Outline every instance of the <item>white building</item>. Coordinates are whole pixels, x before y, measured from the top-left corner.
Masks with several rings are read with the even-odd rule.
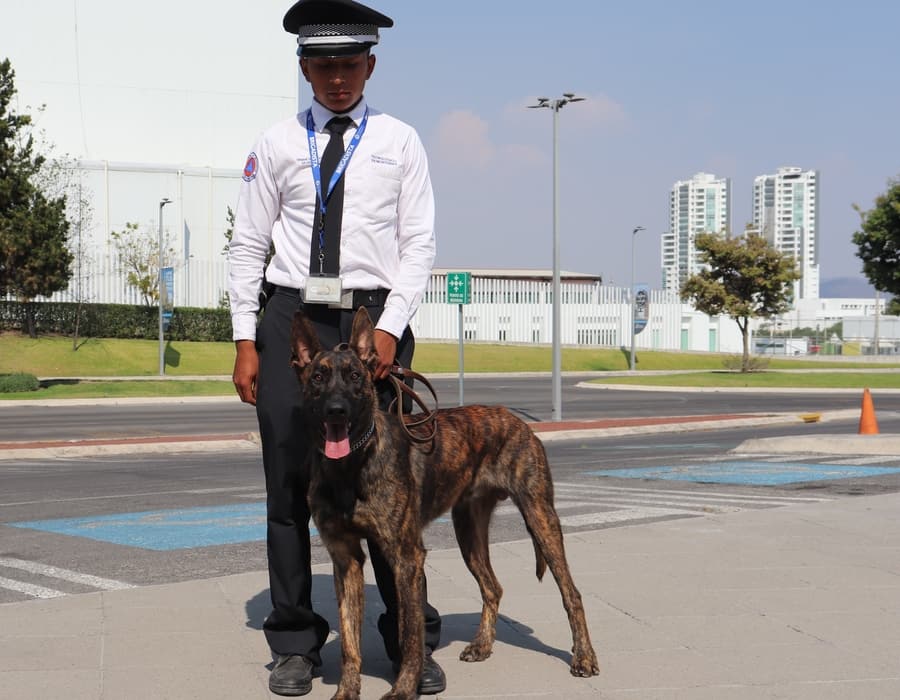
[[[719,178],[709,173],[698,173],[690,180],[675,182],[670,193],[669,230],[661,236],[662,288],[677,295],[682,285],[690,276],[699,272],[701,268],[694,243],[695,236],[700,233],[729,233],[731,229],[731,182],[729,178]]]
[[[755,178],[753,189],[753,228],[762,234],[776,250],[793,257],[803,277],[794,284],[794,300],[819,298],[818,225],[818,198],[819,172],[812,170],[803,171],[800,167],[782,167],[773,175],[762,175]]]
[[[417,339],[452,340],[459,338],[461,320],[464,341],[502,342],[550,345],[552,338],[552,270],[489,270],[485,269],[453,270],[471,272],[471,301],[462,307],[448,301],[448,276],[451,270],[435,268],[425,297],[411,325]],[[604,346],[625,349],[631,345],[631,308],[627,288],[603,285],[597,276],[561,271],[561,344],[568,346]],[[742,353],[742,338],[736,322],[727,316],[710,317],[681,302],[678,296],[664,290],[649,290],[647,324],[635,337],[637,350],[653,350]]]

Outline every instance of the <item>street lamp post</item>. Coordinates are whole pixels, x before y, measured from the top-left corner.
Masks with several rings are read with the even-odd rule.
[[[559,247],[558,218],[558,115],[560,109],[568,103],[582,101],[586,99],[571,93],[564,93],[559,99],[537,98],[537,104],[528,106],[531,108],[547,108],[553,110],[553,270],[552,293],[552,408],[551,421],[562,421],[561,394],[561,293]]]
[[[164,345],[163,316],[163,250],[163,207],[172,201],[167,198],[163,198],[159,204],[158,235],[158,331],[159,353],[159,375],[163,376],[165,372]]]
[[[638,232],[644,230],[643,226],[638,226],[633,229],[631,244],[631,268],[630,291],[629,289],[630,299],[631,316],[630,327],[631,341],[629,370],[634,371],[636,367],[635,354],[636,343],[635,322],[636,313],[635,298],[635,240]]]

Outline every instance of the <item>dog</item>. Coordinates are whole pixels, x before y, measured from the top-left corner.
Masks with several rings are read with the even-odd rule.
[[[480,625],[473,640],[460,654],[461,661],[483,661],[491,655],[502,589],[490,565],[488,532],[491,515],[497,503],[508,496],[518,506],[533,541],[539,581],[548,565],[559,587],[573,637],[571,674],[586,677],[600,673],[597,658],[591,643],[580,593],[576,589],[566,560],[560,522],[554,507],[552,476],[543,446],[528,425],[502,406],[473,406],[436,410],[432,440],[413,441],[399,416],[379,410],[372,373],[377,362],[373,324],[364,306],[354,316],[350,343],[323,350],[313,328],[301,309],[292,320],[292,363],[299,380],[305,422],[311,432],[310,479],[308,497],[312,517],[333,562],[342,652],[341,676],[335,700],[359,699],[361,660],[360,643],[364,598],[362,538],[377,544],[392,568],[397,585],[401,662],[395,683],[383,699],[414,699],[424,657],[424,526],[451,509],[455,532],[465,563],[477,581],[483,600]]]

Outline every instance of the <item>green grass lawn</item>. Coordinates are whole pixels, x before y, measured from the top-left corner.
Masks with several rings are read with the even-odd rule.
[[[0,374],[23,372],[42,377],[157,377],[159,345],[156,340],[82,339],[75,349],[70,338],[56,337],[29,338],[16,333],[2,333],[0,337]],[[795,375],[763,372],[748,374],[722,372],[726,355],[718,354],[638,351],[638,370],[706,370],[710,372],[689,375],[618,377],[601,381],[683,386],[741,386],[900,387],[900,374],[872,373],[872,364],[859,362],[774,359],[769,361],[769,369],[869,369],[865,374],[836,373]],[[231,375],[234,352],[233,343],[170,342],[165,347],[166,377],[211,377],[206,381],[70,381],[45,384],[39,391],[20,394],[0,394],[0,399],[151,396],[230,395],[234,392],[230,382],[220,379]],[[551,372],[551,348],[547,346],[469,344],[464,347],[464,367],[467,374],[483,372]],[[621,371],[628,369],[629,349],[567,348],[562,349],[562,371]],[[418,342],[416,352],[415,368],[424,375],[458,372],[458,344]],[[877,370],[900,366],[879,364]]]
[[[799,373],[769,372],[757,372],[747,373],[718,371],[693,373],[686,375],[680,374],[624,377],[620,376],[591,380],[597,383],[611,384],[682,387],[751,388],[809,388],[813,389],[848,388],[900,388],[900,372],[882,372],[875,369],[867,372]]]

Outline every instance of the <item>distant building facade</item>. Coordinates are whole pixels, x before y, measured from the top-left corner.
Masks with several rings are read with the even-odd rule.
[[[678,294],[682,285],[690,276],[701,270],[694,241],[698,233],[722,233],[731,231],[731,180],[706,173],[698,173],[692,179],[676,182],[670,192],[669,219],[669,230],[661,236],[662,288],[668,292]]]
[[[802,276],[794,285],[793,296],[795,300],[819,298],[819,230],[818,226],[819,174],[814,170],[803,170],[798,167],[782,167],[773,175],[760,175],[754,179],[752,223],[753,229],[762,234],[775,249],[794,258]]]

